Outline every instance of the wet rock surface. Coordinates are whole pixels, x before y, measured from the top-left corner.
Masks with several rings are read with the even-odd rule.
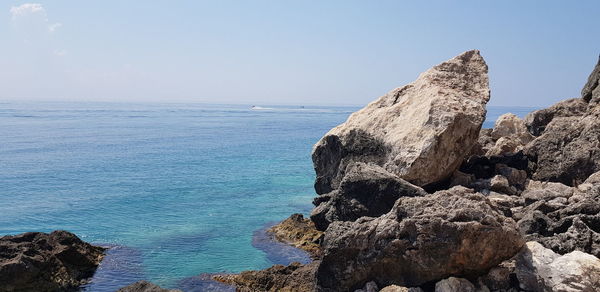
[[[323,233],[317,230],[314,223],[310,219],[306,218],[301,214],[292,214],[290,217],[276,225],[268,229],[268,232],[272,233],[279,241],[285,242],[310,253],[312,257],[319,257],[321,253],[320,245],[323,235]]]
[[[65,231],[55,231],[51,233],[30,232],[13,236],[5,236],[0,238],[0,291],[65,291],[74,289],[87,282],[94,273],[103,256],[104,248],[91,245],[81,240],[73,234]]]

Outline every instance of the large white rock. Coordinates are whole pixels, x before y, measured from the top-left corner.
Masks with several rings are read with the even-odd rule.
[[[527,243],[523,249],[517,256],[516,274],[522,289],[539,292],[547,291],[564,292],[596,292],[600,290],[600,260],[592,255],[578,251],[574,251],[570,253],[560,256],[549,249],[544,248],[541,244],[532,241]]]
[[[319,194],[324,194],[338,187],[347,165],[354,161],[374,163],[412,183],[421,186],[437,182],[447,178],[457,169],[476,141],[486,113],[485,106],[490,97],[488,78],[488,67],[478,51],[471,50],[440,64],[423,73],[412,83],[395,89],[350,116],[347,121],[328,132],[313,148],[313,160],[317,176],[315,187]]]

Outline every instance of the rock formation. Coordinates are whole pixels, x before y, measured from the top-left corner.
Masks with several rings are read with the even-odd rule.
[[[303,214],[292,214],[289,218],[270,228],[267,232],[270,232],[280,241],[288,243],[296,247],[304,250],[311,254],[312,257],[320,257],[320,243],[324,234],[316,229],[314,223],[309,219],[304,218]]]
[[[392,91],[350,116],[347,121],[328,132],[313,148],[313,159],[316,175],[315,189],[319,195],[315,200],[311,219],[324,236],[319,242],[321,256],[309,265],[294,264],[222,277],[222,281],[236,285],[240,291],[378,291],[434,291],[438,292],[479,291],[506,292],[531,291],[597,291],[600,286],[600,88],[600,63],[596,66],[582,92],[582,98],[567,100],[548,108],[530,113],[523,121],[511,113],[501,116],[492,129],[480,129],[489,95],[486,65],[477,51],[469,51],[422,74],[415,82]],[[297,215],[290,226],[303,225],[305,219]],[[287,238],[304,238],[293,231],[287,231]]]
[[[600,101],[600,57],[598,62],[589,77],[587,82],[582,90],[581,95],[582,99],[592,105],[597,105]]]
[[[103,256],[104,248],[94,246],[82,241],[74,234],[64,231],[55,231],[49,234],[37,232],[30,232],[13,236],[5,236],[0,238],[0,291],[59,291],[73,289],[86,282],[94,273]]]
[[[322,195],[316,198],[313,203],[316,205],[311,214],[311,219],[319,230],[325,230],[332,221],[353,221],[364,216],[377,217],[386,213],[391,209],[398,198],[405,196],[422,196],[427,193],[419,187],[413,185],[380,167],[376,165],[362,163],[361,162],[349,164],[346,171],[346,174],[342,180],[338,189],[327,194]]]
[[[295,292],[300,291],[314,291],[317,289],[314,282],[316,268],[319,264],[319,260],[307,265],[302,265],[298,263],[293,263],[287,266],[280,265],[276,265],[267,269],[258,271],[245,271],[239,274],[231,275],[218,275],[213,277],[216,281],[236,286],[236,291],[242,292],[269,291]]]
[[[139,281],[125,287],[119,289],[117,292],[182,292],[181,290],[171,289],[164,289],[159,286],[154,284],[147,281]]]
[[[598,63],[582,92],[582,98],[577,101],[569,101],[569,107],[563,106],[565,102],[553,106],[554,111],[559,108],[563,109],[563,116],[557,117],[556,115],[548,122],[540,136],[527,146],[525,152],[532,162],[530,169],[533,180],[560,182],[571,186],[575,186],[581,183],[594,172],[600,171],[600,120],[600,105],[598,105],[600,90],[598,86],[600,63]],[[587,103],[587,109],[582,112],[583,105],[582,101]]]
[[[391,91],[350,116],[346,122],[332,129],[314,146],[312,156],[317,176],[315,184],[315,188],[318,194],[325,194],[338,188],[344,176],[347,166],[353,162],[362,162],[375,164],[400,177],[420,187],[446,179],[457,169],[477,139],[480,128],[485,118],[485,106],[490,97],[488,83],[487,66],[478,51],[469,51],[436,66],[421,74],[417,80],[412,83]]]
[[[600,260],[594,256],[579,251],[575,251],[561,256],[546,248],[536,242],[528,242],[525,248],[516,258],[516,274],[519,282],[520,288],[529,291],[541,292],[548,291],[567,291],[596,292],[600,287]]]
[[[424,197],[400,198],[389,213],[378,218],[363,217],[355,222],[335,222],[327,229],[323,243],[324,253],[322,261],[317,273],[317,283],[326,291],[345,291],[359,288],[370,280],[375,280],[378,284],[385,285],[396,284],[406,286],[416,286],[453,275],[474,276],[493,267],[516,253],[524,243],[513,220],[504,216],[482,195],[462,187],[455,187],[449,190],[439,192]]]

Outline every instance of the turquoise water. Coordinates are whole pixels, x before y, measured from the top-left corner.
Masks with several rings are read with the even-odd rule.
[[[250,110],[249,106],[186,104],[49,103],[0,103],[0,234],[14,234],[30,231],[70,230],[88,242],[114,246],[89,291],[110,291],[139,279],[146,279],[168,287],[186,287],[194,276],[204,273],[232,272],[264,268],[299,255],[277,256],[261,243],[257,231],[269,223],[283,219],[295,212],[309,213],[314,195],[313,184],[314,176],[310,156],[312,145],[331,128],[342,122],[357,108],[337,107],[276,107]],[[488,121],[485,126],[490,127],[499,114],[510,111],[522,116],[531,109],[515,108],[490,108]]]

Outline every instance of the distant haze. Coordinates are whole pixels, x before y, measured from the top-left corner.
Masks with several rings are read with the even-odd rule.
[[[597,34],[600,5],[597,1],[410,1],[229,1],[225,0],[213,1],[72,1],[54,0],[33,2],[3,1],[0,5],[0,100],[61,101],[194,102],[255,104],[336,105],[363,105],[392,89],[412,81],[424,70],[469,49],[479,49],[489,65],[492,94],[491,106],[546,106],[564,98],[577,97],[600,54],[600,39]]]

